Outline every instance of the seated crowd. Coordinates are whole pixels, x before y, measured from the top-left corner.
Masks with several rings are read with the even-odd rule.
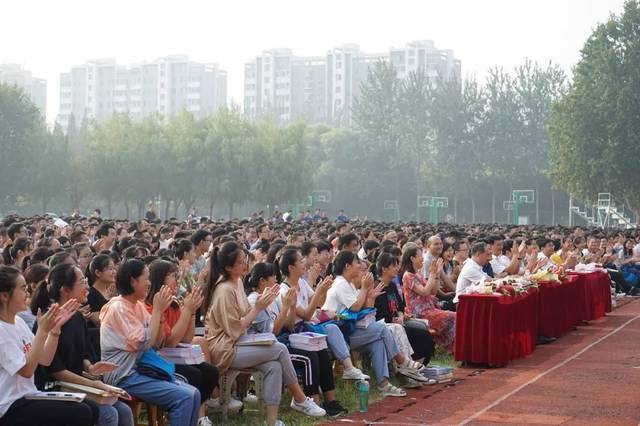
[[[531,273],[560,266],[571,270],[579,263],[598,263],[608,268],[615,290],[635,296],[640,280],[640,232],[539,226],[455,225],[350,221],[343,215],[336,223],[322,217],[289,222],[255,217],[243,220],[219,221],[200,219],[160,221],[154,217],[136,221],[73,217],[62,228],[49,217],[6,218],[0,227],[0,388],[0,425],[133,425],[135,420],[131,406],[122,400],[109,404],[32,399],[28,396],[58,381],[93,387],[122,396],[120,389],[139,400],[165,409],[172,425],[211,425],[206,409],[222,405],[218,379],[231,370],[253,369],[263,375],[265,417],[268,425],[282,424],[277,415],[285,387],[290,392],[290,408],[308,417],[337,416],[347,411],[339,401],[334,370],[342,380],[371,380],[370,376],[354,363],[354,350],[367,360],[381,396],[404,397],[406,388],[435,383],[421,374],[437,347],[451,354],[454,348],[457,297],[470,285],[494,278]],[[204,363],[172,366],[177,377],[164,377],[147,366],[157,360],[157,349],[175,347],[184,342],[202,347]],[[327,349],[311,351],[290,347],[289,335],[311,330],[326,335]],[[237,344],[244,334],[272,333],[278,340],[271,345]],[[309,360],[308,378],[296,365],[297,356]],[[238,410],[243,404],[241,394],[228,405]]]

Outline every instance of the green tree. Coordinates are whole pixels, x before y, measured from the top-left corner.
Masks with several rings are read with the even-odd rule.
[[[574,71],[574,79],[568,94],[554,106],[551,123],[550,175],[556,187],[587,200],[594,200],[598,192],[611,192],[625,200],[636,209],[640,206],[640,187],[634,183],[640,178],[638,163],[640,155],[640,4],[637,0],[630,0],[625,3],[623,15],[613,16],[605,23],[600,24],[586,42],[582,50],[582,56]]]
[[[41,119],[39,111],[22,90],[13,86],[0,84],[0,148],[2,152],[0,159],[0,205],[19,194],[28,180],[33,158],[36,153],[34,139],[40,136],[41,129]]]

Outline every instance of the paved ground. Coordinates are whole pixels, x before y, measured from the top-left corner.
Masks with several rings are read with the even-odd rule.
[[[550,345],[539,346],[531,356],[511,362],[507,367],[494,369],[476,368],[460,368],[455,371],[456,384],[447,386],[439,385],[408,391],[407,398],[389,398],[372,405],[366,414],[357,413],[329,424],[333,425],[370,424],[411,426],[416,425],[447,425],[462,424],[485,425],[523,424],[570,425],[640,425],[640,299],[626,300],[613,312],[605,318],[583,325]]]

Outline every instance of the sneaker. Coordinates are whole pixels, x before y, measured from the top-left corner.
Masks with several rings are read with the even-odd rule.
[[[213,424],[209,418],[205,416],[198,419],[197,426],[213,426]]]
[[[255,392],[256,391],[250,390],[244,398],[243,401],[245,403],[249,403],[251,404],[256,403],[258,402],[258,398]]]
[[[394,397],[402,397],[406,396],[406,392],[402,389],[395,386],[389,382],[384,386],[378,386],[378,390],[380,391],[383,397],[389,396]]]
[[[337,417],[344,413],[348,413],[348,410],[342,406],[341,405],[337,400],[334,400],[327,403],[323,404],[323,408],[324,408],[328,417]]]
[[[351,367],[349,368],[344,370],[342,377],[343,380],[369,380],[370,378],[369,376],[365,374],[359,369],[355,367]]]
[[[216,398],[212,398],[206,401],[206,406],[216,411],[222,411],[222,407],[220,397]],[[243,406],[242,402],[232,397],[229,403],[228,410],[232,412],[236,412],[240,410]]]
[[[274,424],[274,426],[285,426],[285,423],[281,420],[278,419]]]
[[[318,406],[312,398],[307,397],[303,403],[297,403],[293,398],[290,407],[294,410],[311,417],[322,417],[326,415],[326,411]]]

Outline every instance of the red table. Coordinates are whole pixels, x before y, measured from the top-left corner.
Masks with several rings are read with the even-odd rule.
[[[539,334],[549,337],[559,337],[564,334],[573,330],[576,325],[582,320],[583,314],[583,305],[576,302],[582,299],[583,287],[579,280],[579,276],[571,275],[561,282],[539,282],[538,309],[538,328]]]
[[[603,317],[607,312],[611,312],[612,308],[611,301],[611,281],[607,272],[596,271],[591,273],[580,273],[570,272],[570,274],[578,277],[578,283],[583,289],[578,300],[581,310],[581,319],[588,321],[597,319]]]
[[[456,325],[455,359],[459,361],[487,364],[494,366],[506,365],[510,360],[531,354],[535,348],[537,335],[538,309],[538,290],[534,288],[519,297],[487,295],[460,295],[457,308]]]

